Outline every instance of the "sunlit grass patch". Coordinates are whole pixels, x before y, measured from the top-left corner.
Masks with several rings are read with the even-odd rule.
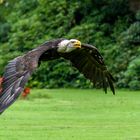
[[[27,100],[19,100],[16,102],[0,116],[0,140],[25,140],[75,140],[129,140],[140,139],[140,92],[126,91],[118,90],[115,96],[110,92],[106,95],[100,90],[82,90],[70,89],[40,90],[34,89],[36,90],[32,90]]]

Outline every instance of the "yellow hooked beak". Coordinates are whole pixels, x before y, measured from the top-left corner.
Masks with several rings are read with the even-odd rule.
[[[75,40],[74,47],[77,48],[81,48],[81,42],[77,40],[76,42]]]

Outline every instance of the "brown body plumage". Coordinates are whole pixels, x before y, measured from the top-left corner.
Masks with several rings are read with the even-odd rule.
[[[42,61],[44,61],[56,59],[62,57],[71,61],[73,66],[75,66],[80,72],[84,74],[86,78],[90,79],[94,84],[97,83],[101,83],[103,87],[105,92],[107,92],[107,86],[109,85],[114,95],[115,93],[113,82],[114,80],[112,76],[108,71],[105,65],[102,57],[98,51],[97,48],[91,45],[85,44],[81,44],[80,48],[75,48],[74,50],[66,52],[60,52],[58,51],[59,45],[62,41],[67,42],[67,47],[71,49],[74,42],[76,46],[75,40],[57,39],[55,40],[49,41],[41,45],[37,48],[30,51],[26,54],[18,57],[9,62],[5,69],[5,72],[3,76],[2,91],[0,94],[0,113],[1,113],[9,106],[13,103],[24,89],[24,87],[29,78],[33,72],[38,66],[38,64]]]

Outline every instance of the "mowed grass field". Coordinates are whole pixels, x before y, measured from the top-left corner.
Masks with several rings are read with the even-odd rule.
[[[140,91],[128,91],[118,90],[115,96],[113,96],[110,91],[108,94],[104,94],[102,90],[85,90],[69,89],[41,90],[33,89],[27,100],[19,100],[16,102],[7,110],[0,116],[0,140],[140,140]]]

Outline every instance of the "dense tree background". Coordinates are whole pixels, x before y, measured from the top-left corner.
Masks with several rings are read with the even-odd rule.
[[[82,0],[78,1],[72,0],[22,0],[1,0],[0,3],[0,76],[3,73],[4,67],[7,63],[7,61],[36,47],[46,41],[51,39],[58,38],[76,38],[84,42],[92,44],[96,46],[100,51],[104,57],[106,61],[105,62],[110,70],[116,78],[116,83],[117,87],[121,88],[140,89],[140,12],[133,13],[130,9],[129,1],[125,0]],[[71,67],[70,63],[66,60],[60,59],[60,60],[43,63],[41,66],[33,76],[29,83],[31,87],[47,88],[72,87],[91,88],[92,86],[89,80],[86,80],[78,71]]]

